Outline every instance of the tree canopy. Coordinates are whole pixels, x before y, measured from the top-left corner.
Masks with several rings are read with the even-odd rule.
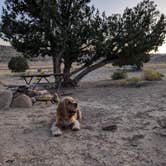
[[[145,0],[139,3],[136,7],[130,8],[126,8],[122,14],[115,14],[108,16],[99,12],[95,7],[90,5],[90,0],[6,0],[3,10],[1,29],[0,33],[2,38],[10,42],[18,51],[22,52],[25,57],[33,57],[48,55],[52,57],[54,73],[63,72],[65,82],[70,82],[73,73],[72,81],[78,82],[83,77],[91,71],[108,63],[121,66],[126,64],[135,65],[140,68],[149,58],[149,52],[157,49],[164,41],[166,30],[166,21],[165,16],[158,11],[156,6],[152,0]],[[80,68],[71,72],[72,63],[79,63]],[[64,63],[64,68],[62,72],[61,64]]]

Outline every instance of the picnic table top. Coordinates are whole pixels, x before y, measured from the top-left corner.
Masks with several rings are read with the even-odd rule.
[[[52,73],[48,73],[50,74],[23,74],[18,76],[20,77],[24,77],[22,78],[29,77],[44,77],[57,76],[61,76],[64,74],[60,73],[54,74]]]

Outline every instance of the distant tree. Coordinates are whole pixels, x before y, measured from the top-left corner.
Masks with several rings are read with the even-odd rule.
[[[8,64],[8,68],[13,72],[25,72],[28,68],[29,70],[29,67],[28,62],[26,58],[19,56],[15,56],[17,57],[12,57],[9,62]]]
[[[90,72],[109,63],[113,63],[116,65],[132,64],[141,67],[143,63],[148,60],[149,52],[156,49],[163,43],[165,35],[166,24],[164,15],[160,15],[156,8],[156,6],[153,1],[145,0],[132,9],[127,8],[122,15],[113,15],[107,18],[104,13],[102,16],[98,11],[96,12],[94,8],[89,5],[90,0],[22,0],[6,0],[6,5],[3,11],[1,29],[1,37],[11,43],[18,51],[22,52],[27,57],[35,57],[48,55],[52,57],[54,73],[63,72],[65,84],[73,81],[77,83],[80,79]],[[73,63],[78,63],[81,67],[72,72],[71,69]],[[62,72],[61,64],[64,63],[64,68]]]

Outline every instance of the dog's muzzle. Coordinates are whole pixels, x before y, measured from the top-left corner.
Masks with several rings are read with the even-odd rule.
[[[74,114],[78,111],[74,110],[69,110],[68,112],[71,114]]]

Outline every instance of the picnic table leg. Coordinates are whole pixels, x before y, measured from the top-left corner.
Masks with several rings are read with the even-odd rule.
[[[28,82],[26,78],[24,78],[24,79],[27,85],[30,85],[33,78],[32,76]]]
[[[48,77],[44,77],[45,80],[49,83],[50,83],[48,79],[46,78]]]
[[[38,84],[42,79],[42,77],[39,77],[39,78],[36,84]]]
[[[39,79],[35,85],[34,85],[32,89],[34,90],[37,84],[40,82],[42,78],[39,78]]]

